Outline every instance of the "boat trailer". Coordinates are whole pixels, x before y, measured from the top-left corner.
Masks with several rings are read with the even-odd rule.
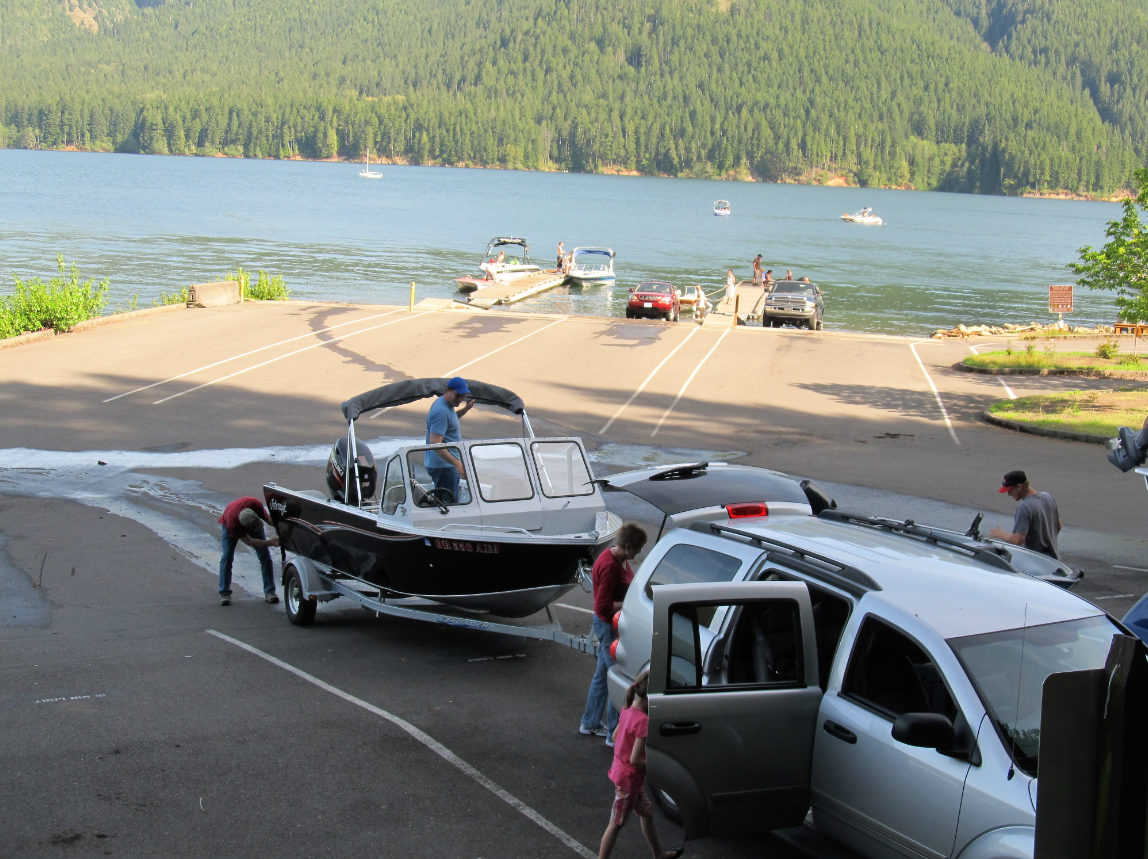
[[[308,626],[313,622],[317,604],[344,597],[379,616],[386,615],[456,627],[554,642],[586,654],[597,655],[597,642],[587,635],[577,635],[564,631],[548,604],[545,608],[548,623],[536,625],[517,624],[508,619],[498,621],[486,620],[481,616],[426,599],[414,597],[388,598],[376,586],[339,572],[307,558],[295,556],[285,560],[282,569],[282,582],[288,619],[295,625]]]

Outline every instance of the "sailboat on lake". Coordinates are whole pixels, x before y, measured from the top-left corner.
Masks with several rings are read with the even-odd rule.
[[[382,171],[372,171],[369,159],[369,149],[368,147],[365,157],[365,165],[363,170],[358,173],[360,177],[373,179],[382,178],[383,176]]]

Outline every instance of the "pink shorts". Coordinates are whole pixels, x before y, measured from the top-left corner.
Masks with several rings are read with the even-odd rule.
[[[652,816],[652,805],[644,787],[634,792],[625,791],[620,788],[616,788],[615,797],[611,812],[611,823],[620,827],[625,824],[631,813],[635,813],[642,818],[648,818]]]

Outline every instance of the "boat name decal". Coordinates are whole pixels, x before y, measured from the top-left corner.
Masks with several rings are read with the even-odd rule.
[[[434,541],[434,548],[456,551],[480,553],[485,554],[499,554],[500,548],[499,544],[489,543],[474,543],[467,541],[460,541],[437,538]]]
[[[269,500],[268,507],[272,513],[277,513],[281,515],[287,515],[287,505],[285,500],[277,498]]]
[[[469,628],[480,629],[489,629],[491,625],[489,623],[477,620],[440,615],[435,618],[438,622],[450,625]]]

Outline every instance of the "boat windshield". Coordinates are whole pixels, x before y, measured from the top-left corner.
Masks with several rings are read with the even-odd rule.
[[[515,242],[505,242],[492,245],[489,250],[487,256],[495,259],[500,253],[504,253],[505,257],[503,261],[506,264],[520,264],[529,262],[528,250],[525,245]]]
[[[532,453],[539,476],[543,493],[549,498],[590,495],[594,493],[594,485],[580,447],[575,442],[567,441],[554,441],[532,443]]]
[[[772,291],[775,293],[793,293],[811,295],[815,295],[816,286],[812,284],[788,281],[783,281],[775,284]]]
[[[1103,668],[1114,636],[1119,631],[1104,615],[1087,618],[952,639],[948,642],[971,678],[991,719],[1018,767],[1028,775],[1036,778],[1038,768],[1042,698],[1044,683],[1049,674]]]
[[[459,447],[447,446],[436,448],[412,450],[408,453],[407,460],[413,503],[418,507],[435,507],[440,502],[449,506],[470,504],[472,500],[462,453]]]
[[[637,287],[635,291],[641,293],[651,293],[670,294],[673,288],[671,284],[660,282],[643,282]]]

